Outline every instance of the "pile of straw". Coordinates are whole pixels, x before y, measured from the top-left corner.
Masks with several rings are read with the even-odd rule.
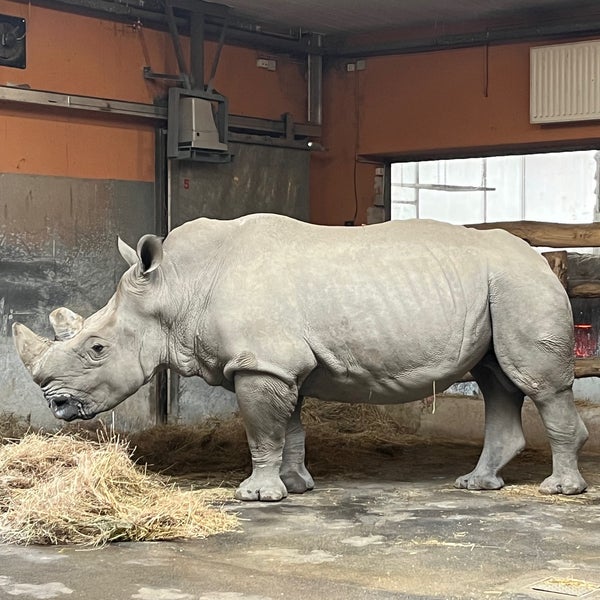
[[[79,436],[59,434],[46,436],[30,432],[21,441],[10,441],[0,446],[0,542],[24,544],[76,544],[90,546],[100,546],[110,542],[162,540],[182,538],[196,538],[234,529],[237,523],[235,516],[210,506],[202,490],[184,491],[161,476],[149,473],[133,463],[129,446],[118,438],[91,441]]]

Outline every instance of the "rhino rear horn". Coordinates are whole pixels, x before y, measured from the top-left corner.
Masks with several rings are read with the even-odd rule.
[[[26,368],[32,373],[36,364],[41,358],[45,352],[49,349],[53,342],[46,338],[39,336],[21,323],[15,322],[12,327],[13,339],[18,353]]]
[[[64,307],[61,307],[54,310],[49,316],[50,322],[55,332],[55,339],[59,341],[63,341],[73,337],[82,329],[84,321],[83,317]]]

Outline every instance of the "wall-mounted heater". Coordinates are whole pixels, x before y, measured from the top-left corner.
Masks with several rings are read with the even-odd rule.
[[[227,145],[228,124],[227,101],[222,95],[196,90],[187,90],[179,88],[170,88],[169,93],[167,151],[168,158],[184,159],[211,162],[228,162],[232,159]]]
[[[544,46],[531,48],[530,53],[530,123],[554,123],[600,119],[600,39],[582,42]]]

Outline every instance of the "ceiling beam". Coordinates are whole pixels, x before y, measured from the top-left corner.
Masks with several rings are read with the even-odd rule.
[[[325,55],[334,58],[356,58],[426,52],[522,41],[563,37],[578,37],[596,35],[600,34],[600,20],[594,20],[568,23],[562,22],[532,27],[518,27],[457,34],[418,39],[401,39],[377,44],[353,45],[348,36],[343,39],[326,37],[323,46]]]

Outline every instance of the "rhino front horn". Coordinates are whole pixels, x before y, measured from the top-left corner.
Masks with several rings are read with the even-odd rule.
[[[32,373],[35,365],[40,358],[52,344],[50,340],[37,335],[23,324],[15,322],[12,327],[13,338],[18,353],[26,368]]]
[[[49,316],[50,322],[55,332],[55,338],[57,341],[61,341],[69,339],[73,337],[82,329],[84,321],[83,317],[64,307],[61,307],[54,310]]]

